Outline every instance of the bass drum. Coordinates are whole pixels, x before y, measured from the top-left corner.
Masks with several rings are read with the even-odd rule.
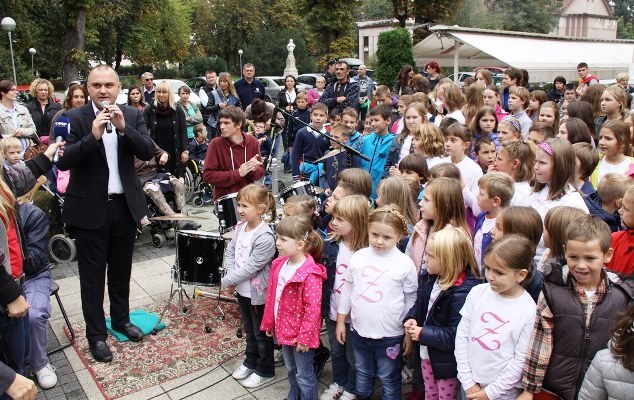
[[[213,232],[184,230],[178,231],[177,241],[178,263],[180,270],[181,281],[185,284],[201,286],[219,286],[222,275],[225,245],[225,241],[218,232]]]

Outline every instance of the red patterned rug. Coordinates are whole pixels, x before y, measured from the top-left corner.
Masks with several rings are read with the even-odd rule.
[[[244,352],[244,340],[236,338],[236,331],[240,325],[239,310],[237,304],[221,302],[221,306],[227,316],[224,321],[218,318],[220,314],[216,308],[216,300],[196,297],[194,308],[186,317],[181,316],[174,304],[163,319],[167,327],[154,336],[148,334],[142,342],[118,342],[109,335],[107,342],[113,352],[113,361],[109,363],[95,362],[91,355],[85,333],[85,325],[84,321],[73,325],[76,335],[76,340],[73,346],[105,397],[109,399],[115,399],[191,373],[202,369],[220,364]],[[143,307],[146,311],[160,313],[165,304],[164,303]],[[212,333],[204,333],[204,325],[199,316],[203,317],[204,321],[210,321]]]

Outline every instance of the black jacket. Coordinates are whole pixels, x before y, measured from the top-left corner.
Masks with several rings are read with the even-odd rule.
[[[50,98],[45,108],[43,113],[39,102],[36,98],[32,100],[24,106],[29,110],[35,125],[38,136],[49,136],[51,126],[51,122],[53,118],[58,111],[62,110],[62,106],[51,99]]]
[[[451,288],[440,293],[432,307],[428,316],[426,317],[430,299],[430,295],[437,276],[429,274],[425,271],[421,271],[416,302],[404,318],[404,322],[410,319],[416,319],[418,326],[423,327],[419,340],[419,344],[427,346],[435,379],[457,378],[457,363],[454,353],[457,328],[461,318],[460,312],[471,289],[480,283],[468,270]]]

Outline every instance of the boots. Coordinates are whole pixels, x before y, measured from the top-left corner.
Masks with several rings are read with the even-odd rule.
[[[188,215],[185,209],[186,204],[185,195],[185,189],[183,180],[175,177],[176,176],[170,176],[169,179],[172,186],[174,190],[176,208],[180,211],[180,213],[184,215]]]
[[[172,215],[176,214],[169,205],[166,200],[164,196],[156,184],[152,182],[148,182],[144,187],[144,191],[148,197],[152,200],[162,214],[166,216]]]

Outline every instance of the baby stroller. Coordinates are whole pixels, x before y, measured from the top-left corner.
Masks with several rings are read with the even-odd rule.
[[[74,240],[71,235],[65,223],[63,226],[63,233],[56,234],[50,237],[48,244],[49,255],[57,262],[71,262],[75,260],[77,255],[77,252]],[[64,198],[58,193],[53,191],[48,184],[43,184],[41,187],[52,196],[56,199],[60,209],[60,216],[64,205]]]
[[[212,196],[212,186],[204,181],[202,173],[202,163],[193,159],[189,159],[185,166],[185,172],[183,176],[185,183],[185,198],[187,202],[192,202],[195,207],[200,207],[211,202]]]

